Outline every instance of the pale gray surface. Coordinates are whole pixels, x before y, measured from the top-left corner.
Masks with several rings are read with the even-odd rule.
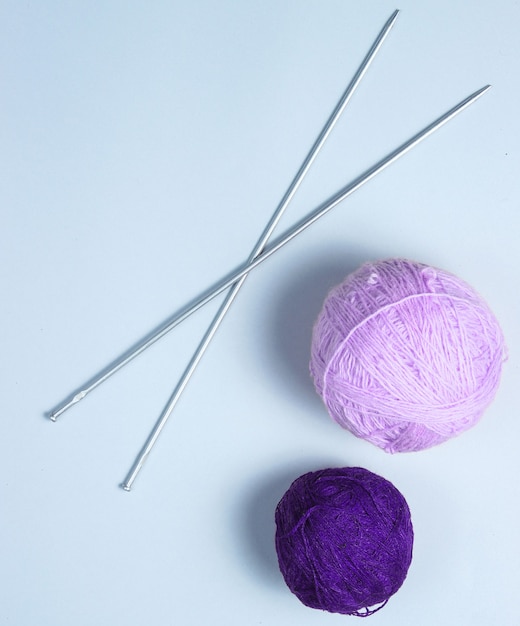
[[[400,488],[411,506],[416,534],[414,560],[404,587],[370,623],[385,626],[514,626],[518,624],[519,551],[518,422],[520,222],[518,81],[520,5],[516,2],[402,1],[399,21],[284,219],[280,233],[386,153],[471,92],[489,82],[494,86],[479,102],[344,203],[249,278],[130,495],[117,488],[173,388],[218,303],[198,313],[52,425],[44,413],[177,310],[244,261],[345,86],[395,4],[327,0],[295,1],[203,2],[3,3],[0,10],[2,162],[0,257],[3,297],[1,311],[1,538],[0,623],[28,626],[197,625],[326,625],[355,621],[305,608],[289,593],[277,569],[272,537],[274,506],[291,481],[305,471],[331,465],[361,465],[386,477]],[[432,263],[462,276],[485,296],[504,327],[510,354],[498,396],[479,426],[455,440],[420,454],[389,456],[342,430],[329,420],[306,375],[310,328],[328,289],[362,261],[396,255]]]

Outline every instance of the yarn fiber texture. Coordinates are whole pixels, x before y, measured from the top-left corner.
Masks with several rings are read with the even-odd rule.
[[[332,612],[365,617],[381,609],[404,582],[412,559],[413,529],[408,505],[400,492],[387,480],[361,467],[322,470],[305,474],[297,479],[283,496],[276,509],[276,548],[280,570],[290,590],[307,606]]]
[[[392,259],[363,265],[329,293],[313,329],[310,369],[316,389],[321,396],[331,417],[341,426],[390,453],[422,450],[441,443],[470,428],[477,422],[494,397],[498,387],[505,354],[504,340],[499,324],[487,304],[471,286],[448,272],[404,259]]]

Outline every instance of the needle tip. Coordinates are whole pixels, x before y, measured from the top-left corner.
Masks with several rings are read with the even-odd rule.
[[[391,25],[395,22],[400,12],[399,8],[398,10],[397,8],[391,15],[389,19],[388,20],[388,24]]]
[[[49,417],[52,422],[56,422],[57,421],[57,417],[53,412]]]
[[[129,492],[131,491],[131,487],[127,484],[126,483],[122,483],[120,486],[124,491]]]
[[[475,92],[470,98],[473,101],[479,98],[483,95],[490,89],[491,89],[491,85],[487,84]]]

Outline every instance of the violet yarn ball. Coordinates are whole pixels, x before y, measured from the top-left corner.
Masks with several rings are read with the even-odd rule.
[[[341,426],[390,453],[422,450],[441,443],[472,427],[479,419],[494,397],[498,387],[505,354],[504,340],[499,324],[485,301],[468,284],[446,271],[403,259],[391,259],[363,265],[329,293],[313,329],[310,369],[316,389],[321,396],[331,417]]]
[[[382,608],[404,582],[412,559],[413,531],[409,508],[402,494],[387,480],[362,468],[326,469],[305,474],[297,479],[283,496],[276,509],[276,548],[280,570],[290,590],[307,606],[332,612],[365,617]]]

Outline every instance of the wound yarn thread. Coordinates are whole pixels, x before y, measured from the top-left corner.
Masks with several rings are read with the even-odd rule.
[[[345,429],[391,453],[422,450],[440,443],[472,427],[479,419],[494,397],[498,387],[505,354],[504,340],[499,324],[487,304],[471,286],[446,271],[403,259],[391,259],[363,265],[329,293],[313,329],[310,369],[316,389],[321,396],[331,417]]]
[[[290,590],[307,606],[332,612],[365,617],[381,609],[404,582],[412,559],[413,531],[409,508],[402,494],[387,480],[363,468],[348,467],[309,472],[295,480],[278,504],[275,514],[276,530],[276,548],[280,570]]]

